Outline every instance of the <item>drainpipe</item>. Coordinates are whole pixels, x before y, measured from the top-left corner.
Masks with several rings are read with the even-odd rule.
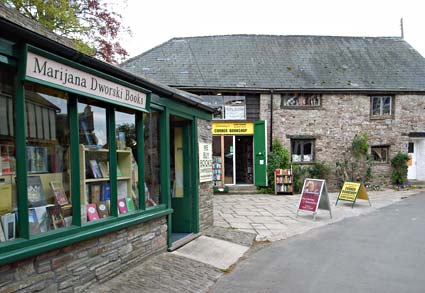
[[[273,103],[274,105],[273,96],[273,90],[270,90],[271,98],[270,116],[270,139],[269,150],[272,151],[273,137]]]

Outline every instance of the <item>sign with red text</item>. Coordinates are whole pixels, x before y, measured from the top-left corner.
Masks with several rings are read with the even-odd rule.
[[[331,210],[329,200],[326,184],[325,180],[315,179],[305,179],[302,191],[298,205],[297,215],[298,217],[298,211],[301,210],[311,212],[313,212],[313,219],[315,219],[318,209],[328,210],[332,219]]]

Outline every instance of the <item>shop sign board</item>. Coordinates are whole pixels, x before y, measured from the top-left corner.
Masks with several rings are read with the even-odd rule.
[[[245,106],[225,106],[225,119],[228,120],[245,120]]]
[[[209,182],[213,180],[212,163],[212,144],[210,143],[201,143],[200,141],[199,146],[199,181],[202,182]]]
[[[236,123],[228,122],[213,122],[212,125],[212,134],[215,135],[253,135],[254,133],[254,123],[252,122],[234,122]]]
[[[368,200],[369,204],[371,205],[366,189],[363,183],[359,182],[344,182],[343,186],[340,192],[336,202],[335,204],[336,206],[339,200],[340,200],[352,202],[352,208],[353,208],[356,201],[358,199]]]
[[[330,205],[328,193],[325,180],[315,179],[305,179],[301,195],[299,200],[297,212],[297,217],[299,210],[309,211],[307,212],[313,212],[313,220],[315,220],[316,214],[318,209],[328,210],[330,214],[330,218],[332,218],[331,208]]]
[[[66,88],[78,93],[86,94],[106,100],[110,101],[116,104],[127,105],[137,109],[147,111],[149,107],[146,93],[103,78],[97,75],[92,74],[34,53],[29,51],[27,54],[26,75],[26,79],[31,80],[46,82],[50,85],[57,88]]]

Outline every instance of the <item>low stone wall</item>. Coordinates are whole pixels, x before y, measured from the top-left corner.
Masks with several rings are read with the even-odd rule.
[[[20,290],[29,291],[39,291],[44,290],[52,292],[81,292],[86,288],[98,282],[103,282],[115,276],[121,272],[141,262],[147,257],[157,252],[167,250],[167,232],[166,217],[156,219],[88,240],[48,252],[37,256],[0,267],[0,292],[12,292]]]

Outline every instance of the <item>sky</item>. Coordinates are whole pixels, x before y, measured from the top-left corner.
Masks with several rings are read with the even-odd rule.
[[[247,0],[152,0],[148,1],[128,0],[124,3],[118,0],[109,0],[116,3],[114,9],[122,15],[123,24],[129,27],[132,32],[132,36],[127,36],[121,40],[122,45],[126,48],[132,58],[175,37],[184,37],[214,35],[245,34],[290,35],[323,35],[346,36],[401,36],[400,19],[403,18],[404,28],[404,39],[425,57],[425,1],[413,0],[396,1],[392,0],[359,0],[353,1],[345,0],[315,0],[289,0],[259,0],[255,1]]]

